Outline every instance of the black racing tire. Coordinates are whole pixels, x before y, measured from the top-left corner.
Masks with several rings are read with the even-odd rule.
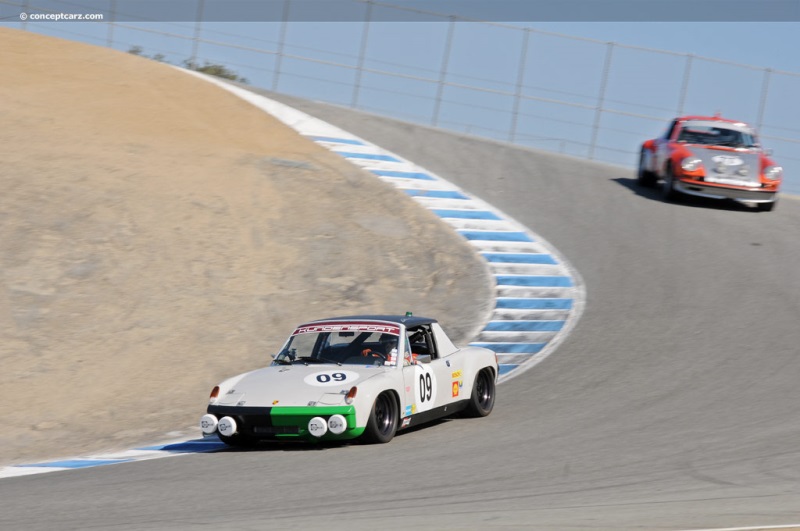
[[[493,409],[496,395],[496,385],[493,372],[489,369],[483,369],[476,376],[469,402],[464,414],[469,417],[484,417],[489,415]]]
[[[368,444],[382,444],[387,443],[392,440],[397,430],[399,422],[399,407],[397,401],[390,392],[384,392],[377,397],[373,405],[366,428],[362,436],[362,441]]]
[[[655,173],[651,171],[644,169],[644,163],[645,151],[643,147],[640,153],[639,163],[637,171],[637,182],[640,186],[647,187],[654,187],[657,183],[657,177]]]
[[[220,440],[228,446],[239,448],[251,448],[257,445],[258,439],[238,433],[231,436],[227,436],[217,433]]]
[[[775,201],[766,203],[757,203],[756,206],[757,210],[761,212],[769,212],[773,210],[776,205],[777,201],[776,199]]]
[[[680,197],[681,194],[675,189],[674,180],[674,173],[672,167],[668,165],[664,179],[662,187],[662,196],[665,201],[672,202],[677,201]]]

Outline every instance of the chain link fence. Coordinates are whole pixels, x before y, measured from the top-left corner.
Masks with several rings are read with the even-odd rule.
[[[517,25],[472,20],[368,0],[352,0],[350,10],[337,21],[294,20],[291,14],[301,0],[271,2],[272,13],[256,22],[225,21],[203,0],[189,0],[193,22],[176,22],[124,12],[132,4],[110,0],[83,5],[80,1],[31,0],[1,3],[6,24],[28,30],[139,53],[171,64],[222,65],[259,87],[506,142],[634,168],[642,140],[657,136],[675,115],[719,113],[755,125],[785,171],[784,191],[800,195],[800,109],[796,102],[800,89],[800,74],[698,56],[563,35]],[[103,22],[43,22],[12,20],[20,12],[61,12],[102,8]]]

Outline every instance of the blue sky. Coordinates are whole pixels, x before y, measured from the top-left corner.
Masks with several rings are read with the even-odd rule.
[[[658,134],[679,107],[690,113],[722,112],[726,116],[752,122],[763,117],[762,134],[788,172],[785,189],[800,195],[800,75],[769,75],[767,104],[760,101],[764,90],[764,68],[800,74],[800,22],[694,22],[690,21],[582,22],[499,22],[495,24],[457,23],[447,53],[448,22],[375,22],[365,29],[362,5],[355,5],[351,22],[295,21],[284,27],[278,22],[153,22],[142,24],[124,21],[112,27],[106,23],[42,22],[25,24],[27,30],[103,45],[125,51],[137,44],[147,55],[162,54],[175,65],[197,53],[197,60],[225,64],[257,86],[273,88],[277,69],[282,73],[276,84],[279,91],[359,108],[502,140],[512,137],[529,146],[586,157],[592,143],[599,147],[591,152],[596,159],[630,167],[642,139]],[[23,1],[0,3],[5,26],[24,27],[17,17]],[[687,54],[714,59],[693,61],[685,101],[680,101]],[[603,107],[619,111],[602,114],[599,133],[592,130],[600,91],[604,89]],[[608,41],[617,44],[604,88],[602,82]],[[448,87],[438,93],[436,81],[446,58]],[[535,28],[523,56],[523,33],[512,26]],[[96,0],[68,3],[48,0],[51,5],[109,4]],[[527,98],[515,105],[513,96],[520,84]],[[725,5],[698,0],[689,5]],[[672,52],[659,53],[629,47]],[[285,29],[285,41],[278,43]]]

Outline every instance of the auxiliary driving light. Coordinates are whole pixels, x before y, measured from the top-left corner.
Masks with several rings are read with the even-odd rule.
[[[226,416],[219,420],[218,425],[218,429],[219,433],[227,437],[233,436],[237,431],[237,425],[235,420],[228,416]]]
[[[323,418],[319,417],[313,417],[308,424],[308,430],[310,434],[316,437],[322,437],[328,430],[328,426],[326,422]]]
[[[336,435],[343,433],[347,429],[347,424],[346,420],[341,414],[336,414],[331,416],[328,420],[327,425],[330,432]]]
[[[204,434],[209,435],[213,434],[216,430],[218,425],[218,420],[214,415],[206,414],[201,417],[200,421],[200,425],[201,429]]]

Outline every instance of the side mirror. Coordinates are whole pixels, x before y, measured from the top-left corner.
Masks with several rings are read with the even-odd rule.
[[[432,359],[431,355],[429,354],[420,354],[416,356],[416,361],[420,363],[431,363]]]

